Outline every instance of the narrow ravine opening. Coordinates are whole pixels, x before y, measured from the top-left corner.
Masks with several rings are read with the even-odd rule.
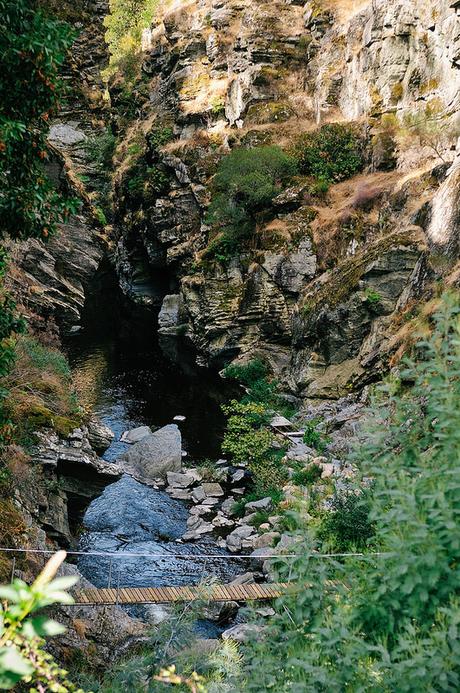
[[[171,423],[178,414],[186,419],[180,423],[185,459],[188,464],[219,457],[224,421],[221,404],[229,398],[228,386],[216,373],[191,370],[189,361],[185,371],[170,360],[159,346],[156,331],[157,316],[153,310],[131,304],[120,292],[115,273],[107,262],[102,264],[87,300],[81,326],[66,342],[70,361],[83,405],[114,431],[115,438],[102,457],[112,462],[129,447],[119,439],[125,431],[145,424],[154,430]],[[187,529],[188,510],[186,504],[155,488],[144,485],[125,474],[120,480],[101,490],[101,494],[87,506],[73,503],[71,509],[73,526],[80,529],[79,548],[88,553],[77,562],[82,574],[98,587],[105,587],[112,581],[131,587],[198,584],[210,576],[227,581],[244,568],[244,562],[234,557],[224,560],[216,558],[227,554],[210,537],[195,543],[182,543],[181,537]],[[203,560],[203,553],[212,557]]]

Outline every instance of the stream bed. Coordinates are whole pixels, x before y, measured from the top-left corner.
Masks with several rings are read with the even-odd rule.
[[[175,414],[187,417],[180,425],[187,460],[195,462],[206,457],[217,459],[219,452],[219,441],[224,422],[220,406],[226,397],[217,378],[187,376],[165,357],[155,340],[153,318],[130,325],[134,338],[126,340],[126,325],[104,308],[104,297],[99,296],[96,312],[90,308],[83,323],[83,330],[68,341],[68,352],[77,387],[87,395],[86,405],[115,433],[114,441],[102,457],[109,461],[115,460],[128,446],[119,440],[123,432],[139,425],[148,425],[155,429],[172,422]],[[193,544],[181,543],[180,538],[186,530],[188,511],[184,502],[173,499],[166,493],[144,485],[125,475],[120,480],[106,487],[102,494],[90,503],[84,516],[79,548],[89,554],[79,559],[79,568],[84,576],[97,587],[116,586],[151,586],[196,584],[209,575],[227,581],[244,570],[243,561],[234,557],[222,560],[216,556],[230,556],[209,538]],[[116,555],[93,555],[100,553]]]

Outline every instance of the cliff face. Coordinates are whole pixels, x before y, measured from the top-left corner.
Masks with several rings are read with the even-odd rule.
[[[102,258],[107,251],[108,243],[104,228],[93,194],[88,193],[88,184],[100,174],[93,162],[86,146],[88,142],[104,128],[107,112],[103,97],[104,87],[101,76],[101,70],[107,61],[103,21],[108,9],[107,0],[64,0],[60,3],[51,3],[46,7],[74,26],[77,34],[63,77],[66,87],[65,103],[50,127],[49,141],[53,157],[46,170],[57,186],[65,189],[68,194],[81,200],[80,209],[47,244],[33,239],[20,244],[12,244],[10,250],[13,267],[10,278],[16,295],[30,318],[36,315],[46,320],[53,319],[66,331],[79,322],[87,291]]]
[[[455,1],[376,0],[372,2],[275,0],[186,0],[167,3],[143,38],[144,58],[141,79],[134,91],[138,117],[127,131],[126,142],[119,149],[116,187],[118,240],[117,263],[123,289],[135,302],[161,307],[159,323],[166,347],[172,352],[175,340],[193,344],[199,363],[220,367],[235,358],[264,356],[289,390],[302,397],[335,398],[379,375],[405,310],[426,291],[435,276],[452,270],[458,243],[458,162],[456,146],[459,107],[460,9]],[[326,195],[314,195],[302,179],[275,199],[265,220],[258,224],[254,247],[245,247],[225,266],[205,259],[213,231],[207,223],[206,211],[218,162],[233,148],[275,144],[289,149],[298,133],[313,131],[326,122],[354,122],[365,140],[364,172],[332,186]],[[120,107],[120,84],[112,87],[113,107]]]

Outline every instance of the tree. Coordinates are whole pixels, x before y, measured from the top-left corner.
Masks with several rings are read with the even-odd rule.
[[[209,245],[206,255],[215,259],[225,265],[254,235],[258,220],[270,206],[272,201],[283,189],[296,173],[296,161],[278,146],[264,146],[250,149],[242,148],[235,149],[221,160],[213,182],[211,205],[209,209],[208,220],[218,234]]]
[[[336,561],[312,555],[323,548],[313,532],[303,539],[296,557],[278,565],[281,580],[289,575],[297,588],[278,603],[277,614],[266,629],[264,638],[248,646],[245,690],[313,693],[342,691],[375,693],[457,691],[460,685],[460,463],[460,311],[458,295],[446,295],[434,320],[432,337],[418,344],[414,359],[407,361],[399,382],[390,381],[380,387],[373,401],[368,424],[355,457],[364,477],[373,478],[372,493],[365,501],[370,507],[369,520],[373,525],[372,547],[364,558],[346,558]]]
[[[110,13],[105,17],[105,25],[107,29],[106,38],[110,53],[110,64],[105,74],[106,78],[110,77],[120,68],[124,78],[135,79],[137,74],[142,47],[142,30],[149,27],[152,22],[159,0],[109,0]]]
[[[56,225],[75,209],[75,202],[65,199],[46,176],[44,165],[49,157],[49,149],[46,141],[50,117],[56,113],[62,93],[62,85],[59,72],[72,41],[73,33],[68,25],[49,17],[42,11],[36,9],[32,0],[0,0],[0,53],[2,57],[2,69],[0,73],[0,176],[2,180],[0,191],[0,238],[7,236],[17,240],[32,237],[45,240],[55,231]]]
[[[0,73],[0,175],[2,182],[0,189],[0,238],[24,239],[31,237],[47,240],[55,231],[57,226],[76,206],[75,201],[65,199],[46,176],[44,166],[49,156],[46,140],[50,118],[57,110],[62,92],[59,71],[72,40],[72,33],[68,25],[48,17],[41,11],[35,8],[32,0],[0,0],[0,52],[2,56],[2,69]],[[14,335],[25,329],[25,323],[16,314],[15,305],[3,283],[7,267],[7,257],[4,249],[0,247],[0,377],[5,377],[14,358]],[[5,393],[0,390],[0,444],[6,439],[9,426],[1,414],[1,404]]]

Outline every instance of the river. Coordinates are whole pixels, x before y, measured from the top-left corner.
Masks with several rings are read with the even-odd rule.
[[[128,312],[113,283],[104,282],[103,289],[93,295],[86,308],[81,331],[70,339],[67,346],[73,372],[84,403],[115,433],[115,439],[103,456],[106,460],[113,461],[127,446],[120,441],[121,434],[131,428],[146,424],[155,429],[167,424],[178,414],[187,417],[180,425],[188,460],[196,462],[204,458],[216,459],[219,454],[219,442],[224,423],[220,405],[227,397],[218,376],[185,374],[165,357],[156,341],[154,315],[140,311]],[[212,539],[186,545],[179,539],[185,531],[188,512],[185,503],[170,498],[168,494],[144,485],[125,475],[117,482],[106,487],[102,494],[90,504],[84,516],[79,548],[88,553],[109,553],[115,556],[84,555],[78,563],[82,574],[98,587],[113,585],[140,587],[145,586],[196,584],[209,575],[227,581],[244,568],[240,559],[201,558],[202,553],[208,556],[228,556]]]

